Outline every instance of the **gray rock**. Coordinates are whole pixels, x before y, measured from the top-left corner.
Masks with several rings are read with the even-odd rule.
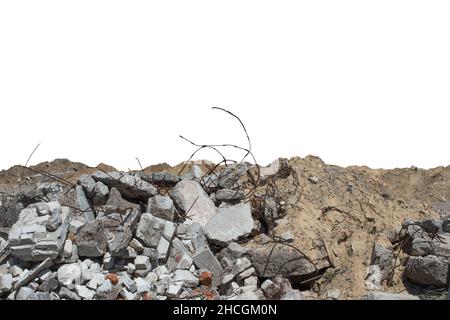
[[[194,288],[198,286],[199,281],[197,277],[187,270],[176,270],[174,273],[174,284],[176,285],[180,285],[184,287]]]
[[[36,208],[27,208],[22,210],[18,220],[11,229],[9,235],[9,242],[12,255],[22,260],[29,261],[43,261],[48,258],[55,259],[58,257],[62,249],[66,238],[68,227],[68,221],[69,207],[63,207],[61,214],[56,211],[61,208],[58,204],[52,203],[48,203],[50,214],[39,216]],[[59,216],[61,220],[58,228],[54,231],[49,231],[46,227],[53,216]]]
[[[280,299],[281,300],[303,300],[303,297],[300,291],[295,289],[291,290],[290,290],[283,295]]]
[[[254,222],[252,217],[250,204],[240,204],[229,206],[220,207],[218,214],[214,215],[207,224],[205,228],[206,236],[211,242],[220,246],[227,246],[230,242],[238,240],[248,236],[254,228]]]
[[[174,224],[170,221],[158,218],[149,213],[145,213],[141,215],[141,216],[136,232],[136,237],[140,240],[146,245],[155,248],[159,245],[160,241],[163,236],[170,242],[172,239],[176,229]]]
[[[145,280],[140,277],[137,278],[134,279],[134,280],[136,284],[137,289],[137,293],[151,292],[151,287]]]
[[[49,292],[57,289],[58,285],[58,282],[55,274],[52,273],[52,275],[44,280],[43,280],[38,289],[40,291],[45,292]]]
[[[341,291],[337,289],[333,290],[328,290],[326,293],[326,298],[329,299],[334,300],[338,300],[341,295]]]
[[[169,285],[169,287],[166,293],[166,296],[169,298],[177,298],[180,293],[181,293],[182,287],[181,285],[171,284],[173,285]]]
[[[173,202],[170,197],[157,195],[156,196],[149,198],[147,211],[153,215],[153,216],[161,218],[167,220],[173,221],[175,212],[176,210]]]
[[[70,258],[72,256],[73,250],[73,244],[71,240],[69,239],[68,238],[65,242],[63,250],[63,257],[66,258]]]
[[[239,200],[243,199],[245,193],[241,190],[221,189],[216,192],[216,199],[220,201],[231,202],[239,201]]]
[[[59,297],[63,299],[72,300],[81,300],[81,297],[77,294],[74,292],[65,287],[61,287],[59,293]]]
[[[131,293],[135,293],[137,291],[137,287],[135,283],[126,273],[122,273],[119,277],[120,280],[123,284]]]
[[[142,245],[140,241],[135,238],[134,238],[130,241],[129,246],[131,247],[135,250],[137,254],[142,254],[144,251],[144,246]]]
[[[141,255],[138,255],[134,261],[134,264],[137,270],[149,270],[151,267],[151,265],[149,257]]]
[[[427,255],[430,251],[431,249],[430,242],[420,237],[414,237],[411,242],[411,249],[409,253],[413,256],[423,256]]]
[[[169,249],[170,251],[170,244],[171,244],[166,238],[162,237],[161,238],[157,248],[158,261],[161,263],[165,263],[168,257]]]
[[[10,292],[12,290],[13,276],[10,274],[3,274],[1,275],[0,276],[0,293]]]
[[[442,230],[445,232],[450,233],[450,216],[447,216],[442,219],[443,223],[442,224]]]
[[[130,199],[147,199],[157,194],[157,190],[154,186],[142,179],[137,175],[132,175],[127,173],[115,172],[103,173],[105,172],[98,171],[93,174],[92,177],[95,181],[99,181],[111,188],[113,187],[119,190],[123,197]]]
[[[35,292],[27,299],[30,300],[51,300],[51,296],[50,296],[49,292]]]
[[[15,298],[15,300],[29,300],[32,295],[34,294],[34,290],[32,288],[28,287],[21,287],[17,292]]]
[[[392,265],[393,253],[391,249],[385,248],[382,244],[377,241],[375,241],[372,252],[371,265],[378,265],[382,274],[382,280],[386,279],[388,277],[392,270]]]
[[[250,291],[246,291],[237,296],[234,300],[264,300],[264,295],[262,291],[258,289],[256,290]]]
[[[401,294],[382,292],[372,291],[370,292],[369,292],[367,296],[367,300],[421,300],[417,297],[409,294]]]
[[[172,246],[168,260],[167,265],[170,270],[181,269],[189,269],[192,265],[193,261],[192,256],[188,249],[184,245],[178,238],[174,238],[173,243],[172,241]]]
[[[367,269],[367,274],[365,282],[367,289],[372,290],[377,290],[381,288],[382,274],[380,267],[377,265],[370,265]]]
[[[82,257],[99,257],[104,255],[107,249],[108,242],[108,238],[106,233],[106,229],[108,225],[115,225],[114,221],[96,219],[96,220],[87,223],[81,227],[78,231],[76,235],[76,242],[78,250],[78,255]]]
[[[158,173],[145,174],[141,175],[142,179],[148,182],[153,183],[157,185],[163,184],[168,185],[174,185],[180,181],[180,177],[176,175],[170,173],[164,172],[156,172]]]
[[[95,186],[95,182],[93,178],[89,175],[87,174],[83,174],[79,177],[78,181],[79,185],[83,188],[84,193],[89,197],[92,197]]]
[[[190,239],[195,250],[196,250],[208,245],[205,233],[203,227],[198,223],[194,222],[189,226],[185,235],[185,239]]]
[[[439,231],[442,227],[442,221],[440,220],[428,218],[427,219],[423,219],[421,222],[421,225],[424,230],[429,233],[434,234],[438,233]]]
[[[213,273],[213,285],[217,287],[221,283],[224,271],[221,265],[217,259],[208,247],[204,247],[197,250],[193,256],[193,260],[195,265],[200,269],[205,269]]]
[[[182,211],[184,213],[189,210],[188,215],[189,219],[185,220],[188,224],[196,222],[203,226],[205,226],[213,216],[217,214],[217,209],[213,201],[208,196],[199,183],[195,181],[184,180],[177,183],[177,184],[170,192],[170,196],[174,202]]]
[[[58,281],[61,285],[68,286],[75,284],[75,285],[80,284],[81,280],[82,271],[81,267],[79,263],[73,263],[71,264],[67,264],[63,265],[58,269],[57,273]]]
[[[76,285],[75,288],[75,290],[79,297],[80,297],[85,300],[91,300],[93,299],[96,292],[93,290],[91,290],[85,286],[81,285]]]
[[[434,285],[440,287],[442,287],[446,285],[447,280],[448,264],[446,259],[437,257],[435,256],[429,255],[424,257],[409,257],[404,272],[405,277],[414,282],[425,285]]]
[[[439,236],[439,237],[434,238],[430,243],[430,254],[448,259],[450,259],[450,235],[445,233],[444,233]]]
[[[81,213],[81,214],[86,220],[87,221],[91,221],[95,219],[95,216],[93,211],[91,208],[81,185],[76,186],[76,204]]]
[[[109,191],[108,187],[104,184],[102,182],[98,181],[99,182],[96,182],[93,190],[92,203],[95,206],[101,206],[105,204],[108,198],[109,192]]]

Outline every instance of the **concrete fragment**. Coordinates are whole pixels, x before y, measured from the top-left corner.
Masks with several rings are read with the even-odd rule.
[[[98,171],[91,175],[95,181],[99,181],[111,188],[113,187],[119,190],[119,191],[125,198],[132,199],[147,199],[157,194],[157,190],[154,186],[142,179],[137,175],[127,174],[129,173],[113,172],[106,173]]]
[[[215,244],[222,246],[226,246],[231,242],[249,236],[254,226],[254,222],[252,217],[250,204],[246,204],[240,204],[229,206],[220,207],[218,213],[210,219],[205,228],[205,232],[208,239]]]
[[[204,269],[209,271],[213,273],[213,285],[217,287],[221,283],[224,271],[221,265],[217,259],[208,247],[203,247],[196,251],[196,252],[193,256],[193,260],[195,265],[200,269]]]
[[[72,300],[81,300],[81,297],[77,294],[74,292],[65,287],[61,287],[59,291],[59,297],[63,299]]]
[[[9,292],[12,290],[13,276],[10,274],[4,274],[0,275],[0,293],[4,293]]]
[[[198,278],[189,271],[187,270],[176,270],[174,273],[174,284],[176,285],[180,285],[184,287],[188,287],[193,288],[197,287],[199,282]]]
[[[95,294],[95,290],[91,290],[85,286],[81,285],[76,285],[75,288],[76,293],[83,299],[86,300],[92,300]]]
[[[31,296],[34,292],[34,290],[29,287],[21,287],[17,292],[15,296],[15,300],[29,300]]]
[[[409,294],[401,294],[382,292],[373,291],[369,292],[367,296],[367,300],[420,300],[420,298],[416,296]]]
[[[434,285],[440,287],[442,287],[446,285],[447,280],[448,264],[446,259],[438,257],[431,255],[423,257],[409,257],[404,271],[404,275],[413,282],[425,285]]]
[[[155,195],[154,197],[149,198],[147,209],[147,212],[151,213],[153,216],[172,221],[174,219],[174,215],[176,210],[173,202],[171,198],[166,196]]]
[[[61,266],[57,271],[58,281],[61,285],[68,286],[72,285],[73,284],[80,284],[82,270],[80,264],[78,263],[73,263],[71,264],[66,264]]]
[[[208,196],[199,183],[195,181],[184,180],[177,183],[177,185],[169,192],[170,196],[174,202],[182,211],[184,213],[189,210],[188,214],[190,218],[185,221],[189,224],[196,222],[203,226],[205,226],[214,215],[217,214],[217,209],[213,201]]]

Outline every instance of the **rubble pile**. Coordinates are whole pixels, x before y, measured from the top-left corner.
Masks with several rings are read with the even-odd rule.
[[[326,188],[338,188],[334,180],[330,184],[321,176],[322,164],[314,163],[316,176],[304,170],[304,176],[299,178],[291,167],[293,162],[286,159],[280,159],[258,171],[255,165],[243,163],[222,166],[212,171],[193,161],[181,175],[164,170],[154,172],[140,171],[121,172],[105,166],[103,171],[77,167],[71,174],[75,180],[72,185],[37,175],[38,182],[34,188],[26,187],[8,199],[18,213],[12,224],[0,229],[0,299],[17,300],[156,300],[175,299],[196,300],[325,299],[334,300],[353,297],[335,284],[349,259],[370,247],[370,257],[355,278],[365,287],[362,299],[421,299],[419,294],[389,292],[387,285],[390,281],[403,281],[432,290],[444,290],[447,284],[448,262],[450,255],[450,217],[444,213],[417,220],[406,219],[395,228],[372,228],[375,220],[360,202],[357,206],[365,210],[364,219],[359,219],[353,211],[344,207],[356,198],[365,200],[369,196],[356,194],[359,184],[346,184],[343,191],[333,191],[332,201],[320,196]],[[381,203],[395,212],[403,205],[396,203],[385,204],[390,195],[376,191],[380,194],[370,201]],[[334,169],[326,172],[327,178],[337,174]],[[362,238],[358,232],[364,228],[368,238]],[[328,219],[333,222],[333,227],[327,228]]]

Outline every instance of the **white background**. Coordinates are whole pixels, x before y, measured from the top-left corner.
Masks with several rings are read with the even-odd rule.
[[[450,164],[449,126],[450,84],[450,1],[334,1],[92,1],[0,1],[0,169],[24,162],[37,143],[43,143],[32,159],[32,164],[56,158],[67,158],[94,166],[101,161],[123,169],[138,167],[135,157],[139,157],[144,166],[161,162],[176,164],[188,158],[194,148],[177,137],[179,133],[199,143],[233,143],[245,145],[245,137],[236,121],[220,111],[211,110],[212,106],[224,107],[238,114],[247,126],[258,162],[265,165],[278,157],[317,155],[328,163],[342,165],[366,165],[385,168],[417,166],[425,168]],[[201,153],[198,158],[219,159],[210,153]]]

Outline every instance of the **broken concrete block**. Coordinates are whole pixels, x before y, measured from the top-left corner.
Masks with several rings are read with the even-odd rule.
[[[149,270],[151,267],[150,261],[149,257],[141,255],[140,255],[136,257],[134,261],[134,264],[137,270]]]
[[[167,265],[170,270],[181,269],[189,269],[192,265],[193,261],[192,256],[189,251],[184,245],[178,238],[174,238],[172,242],[172,246],[168,260]]]
[[[15,300],[29,300],[31,296],[34,292],[34,291],[32,288],[28,287],[21,287],[17,292],[15,298]]]
[[[74,292],[65,287],[61,287],[59,293],[59,297],[63,299],[72,300],[81,300],[81,297],[77,294]]]
[[[197,277],[187,270],[175,270],[174,275],[174,284],[176,285],[180,285],[184,287],[194,288],[198,286],[199,281]]]
[[[155,195],[154,197],[149,198],[147,209],[147,212],[151,213],[153,216],[161,218],[167,220],[173,221],[176,210],[173,202],[171,198],[166,196]]]
[[[70,264],[66,264],[61,266],[57,271],[58,281],[61,285],[68,286],[72,285],[73,284],[80,284],[81,277],[82,271],[81,267],[79,263],[74,263]]]
[[[98,171],[91,175],[95,181],[99,181],[111,188],[113,187],[119,190],[119,191],[125,198],[132,199],[147,199],[157,194],[157,190],[154,186],[142,179],[137,175],[127,174],[129,173],[113,172],[106,173]]]
[[[370,291],[367,296],[367,300],[420,300],[420,298],[412,295],[410,294],[402,294],[392,293],[382,292]]]
[[[246,204],[240,204],[221,207],[220,206],[218,214],[214,215],[207,224],[205,228],[206,236],[211,242],[220,246],[226,246],[231,242],[249,236],[254,227],[254,222],[252,217],[250,204]]]
[[[185,213],[189,210],[188,214],[189,218],[185,222],[189,224],[195,222],[196,222],[203,226],[205,226],[209,221],[217,212],[217,208],[212,200],[208,196],[199,183],[195,181],[185,180],[181,180],[170,192],[170,196],[178,207]]]
[[[50,231],[45,227],[53,217],[53,212],[59,212],[60,205],[56,203],[48,203],[49,211],[50,214],[39,216],[36,208],[28,208],[22,210],[18,220],[11,229],[9,235],[9,242],[12,255],[26,261],[43,261],[47,258],[56,259],[63,247],[67,235],[69,211],[69,207],[63,207],[62,212],[57,214],[61,219],[58,228],[54,231]]]
[[[438,257],[431,255],[423,257],[409,257],[404,272],[405,277],[406,277],[413,282],[425,285],[434,285],[440,287],[445,286],[447,282],[447,278],[448,266],[447,259]]]
[[[91,290],[85,286],[81,285],[76,285],[75,288],[76,293],[83,299],[86,300],[92,300],[95,294],[95,290]]]
[[[98,181],[99,182],[96,182],[93,190],[92,203],[95,206],[101,206],[105,204],[108,198],[109,192],[109,191],[108,187],[104,184],[102,182]]]
[[[0,293],[4,293],[9,292],[12,290],[13,276],[10,274],[4,274],[0,275]]]
[[[79,210],[80,210],[81,216],[83,216],[87,222],[92,221],[95,219],[95,215],[91,207],[90,206],[85,194],[81,185],[76,186],[76,204]]]
[[[222,280],[223,275],[224,271],[221,265],[217,259],[208,247],[203,247],[196,251],[196,252],[193,256],[193,260],[195,265],[200,269],[204,269],[209,271],[213,273],[213,286],[219,286]]]
[[[158,247],[160,241],[163,236],[165,237],[167,241],[171,241],[176,229],[174,224],[170,221],[155,217],[149,213],[145,213],[141,215],[141,216],[136,232],[136,237],[140,240],[146,245],[154,248]]]

